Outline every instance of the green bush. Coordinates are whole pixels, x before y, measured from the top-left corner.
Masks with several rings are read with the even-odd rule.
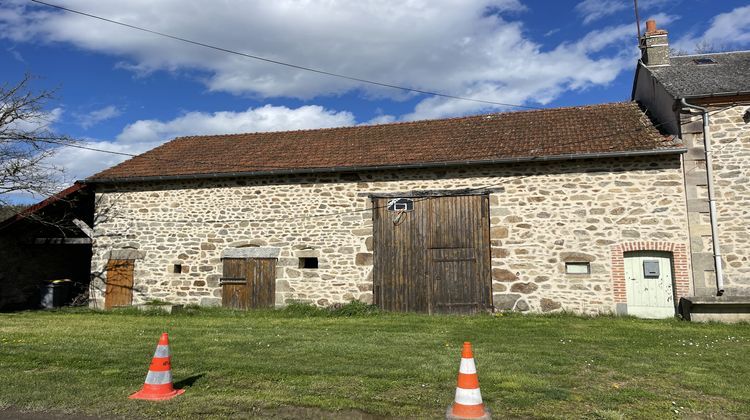
[[[297,302],[292,302],[282,309],[281,310],[282,313],[295,317],[315,317],[326,316],[327,312],[325,309],[319,308],[308,302],[304,302],[296,301]]]
[[[337,303],[325,308],[321,308],[314,305],[312,303],[299,301],[290,303],[280,311],[285,314],[295,317],[346,317],[369,316],[379,313],[377,306],[367,304],[357,300],[355,300],[345,304]]]
[[[338,317],[368,316],[374,315],[379,313],[379,309],[374,305],[367,304],[358,300],[354,300],[346,304],[334,304],[329,309],[331,316]]]

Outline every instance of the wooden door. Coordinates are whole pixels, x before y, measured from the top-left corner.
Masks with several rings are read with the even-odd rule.
[[[430,312],[447,313],[472,313],[491,308],[491,267],[489,239],[488,196],[459,196],[441,198],[430,202],[428,245],[428,286],[430,290]]]
[[[131,305],[133,293],[133,286],[134,260],[109,260],[106,267],[107,271],[105,294],[105,309],[110,309],[114,307]]]
[[[675,316],[675,309],[673,289],[671,253],[661,252],[638,251],[625,253],[625,273],[627,301],[627,314],[643,318],[669,318]]]
[[[468,313],[491,308],[490,250],[489,239],[488,197],[483,195],[448,197],[418,197],[413,199],[413,210],[402,215],[386,210],[389,199],[381,198],[374,199],[374,256],[373,289],[375,305],[387,310],[400,311]]]
[[[372,200],[374,205],[373,218],[374,229],[373,250],[373,296],[374,304],[385,310],[404,312],[409,311],[428,312],[428,303],[425,260],[426,240],[429,205],[423,198],[414,198],[412,211],[402,213],[388,211],[386,207],[391,199],[377,198]]]
[[[238,309],[261,308],[272,308],[275,303],[275,277],[276,259],[264,258],[225,258],[223,262],[223,276],[221,280],[222,288],[222,306]]]

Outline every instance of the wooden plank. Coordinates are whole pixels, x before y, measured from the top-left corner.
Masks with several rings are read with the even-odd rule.
[[[132,302],[133,277],[134,271],[134,260],[109,260],[106,268],[107,272],[105,294],[105,309],[109,309],[120,306],[129,306]]]

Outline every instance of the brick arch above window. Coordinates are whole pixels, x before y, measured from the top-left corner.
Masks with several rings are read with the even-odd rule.
[[[624,265],[624,255],[626,252],[639,251],[653,251],[668,252],[672,253],[673,266],[674,298],[677,303],[681,297],[689,296],[690,292],[689,267],[687,249],[687,245],[678,243],[651,241],[638,241],[613,245],[611,248],[612,262],[612,274],[613,290],[615,303],[626,303],[627,301]]]

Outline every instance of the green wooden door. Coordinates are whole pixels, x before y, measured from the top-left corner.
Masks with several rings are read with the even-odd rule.
[[[666,318],[673,317],[675,312],[671,253],[644,251],[625,253],[625,273],[627,300],[627,314],[643,318]]]

